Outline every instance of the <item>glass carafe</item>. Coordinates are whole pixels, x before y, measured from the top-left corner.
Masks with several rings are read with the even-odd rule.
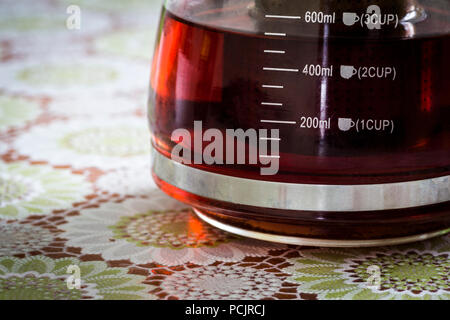
[[[149,116],[153,148],[153,177],[162,190],[193,207],[200,218],[226,231],[264,240],[313,246],[371,246],[404,243],[433,237],[449,232],[450,222],[450,0],[381,0],[375,1],[325,0],[169,0],[164,4],[150,82]]]

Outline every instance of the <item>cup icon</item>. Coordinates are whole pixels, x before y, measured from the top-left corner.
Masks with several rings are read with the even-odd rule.
[[[341,77],[345,79],[349,79],[351,78],[358,73],[358,71],[354,66],[350,66],[342,65],[340,70],[341,76]]]
[[[343,15],[343,21],[346,26],[352,26],[359,21],[359,17],[356,13],[350,12],[344,12]]]
[[[340,130],[345,132],[350,130],[356,125],[354,121],[350,118],[339,118],[338,122],[338,126]]]

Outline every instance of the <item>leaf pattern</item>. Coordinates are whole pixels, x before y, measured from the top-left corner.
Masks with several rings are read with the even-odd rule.
[[[241,238],[216,229],[200,221],[189,208],[163,194],[151,180],[150,139],[145,113],[152,46],[157,33],[161,2],[156,0],[83,0],[27,1],[4,0],[0,4],[0,209],[0,299],[305,299],[450,299],[449,270],[450,237],[445,236],[421,242],[389,248],[354,249],[318,249],[273,244]],[[70,4],[81,6],[83,16],[81,30],[67,30],[62,14]],[[71,289],[67,286],[70,266],[79,267],[81,287]],[[373,287],[368,270],[372,267],[379,267],[380,284]]]

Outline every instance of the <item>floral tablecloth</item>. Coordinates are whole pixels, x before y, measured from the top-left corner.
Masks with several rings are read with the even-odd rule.
[[[273,244],[241,238],[210,227],[197,219],[189,208],[169,198],[156,188],[150,177],[149,136],[145,115],[146,98],[152,52],[160,11],[160,2],[155,0],[40,0],[1,0],[0,5],[0,299],[450,299],[450,241],[448,236],[405,246],[365,249],[317,249]],[[80,29],[68,27],[68,18],[80,11]]]

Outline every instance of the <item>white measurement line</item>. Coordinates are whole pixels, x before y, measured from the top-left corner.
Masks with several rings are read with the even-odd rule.
[[[297,16],[281,15],[265,15],[266,18],[284,19],[289,19],[300,20],[301,18],[301,16]]]
[[[281,138],[273,138],[261,137],[260,140],[269,141],[281,141]]]
[[[268,155],[260,155],[260,157],[265,158],[281,159],[280,158],[280,156]]]
[[[264,50],[264,53],[268,53],[281,54],[285,54],[286,52],[287,51],[279,50]]]
[[[283,106],[283,103],[278,103],[266,102],[262,102],[261,105],[272,106]]]
[[[286,33],[279,33],[265,32],[264,35],[269,36],[275,36],[286,37]]]
[[[283,89],[284,87],[285,86],[278,85],[262,85],[263,88],[268,88]]]
[[[263,67],[263,70],[266,71],[273,71],[290,72],[299,72],[299,69],[280,68]]]
[[[287,121],[271,120],[261,120],[262,123],[266,123],[283,124],[297,124],[297,122],[295,121]]]

